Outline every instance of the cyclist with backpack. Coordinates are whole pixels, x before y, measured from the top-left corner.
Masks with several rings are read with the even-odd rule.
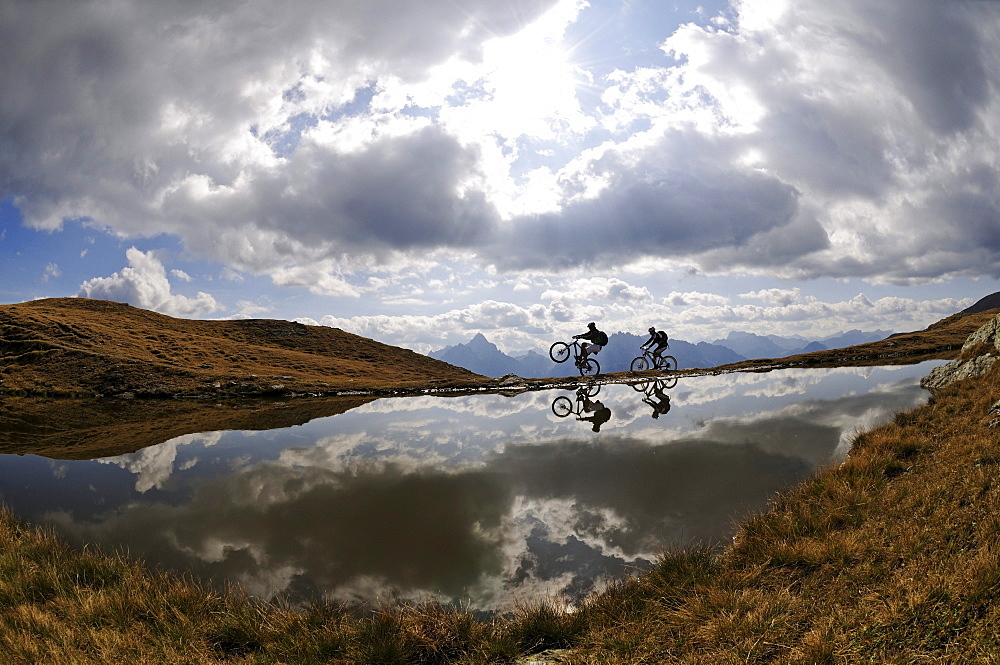
[[[592,354],[597,354],[608,342],[608,335],[597,328],[594,322],[588,323],[588,331],[582,334],[573,336],[574,339],[584,339],[591,343],[581,343],[581,355],[577,362],[578,367],[586,362],[588,355]]]
[[[663,351],[669,347],[668,340],[668,336],[666,332],[661,330],[657,331],[652,325],[648,330],[650,337],[640,348],[644,351],[649,348],[655,346],[652,352],[655,361],[658,361]]]

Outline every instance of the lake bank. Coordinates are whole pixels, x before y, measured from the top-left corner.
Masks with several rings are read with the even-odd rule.
[[[897,415],[891,423],[860,433],[845,464],[822,472],[781,496],[770,509],[744,522],[731,548],[721,552],[667,553],[649,574],[615,583],[566,615],[554,605],[523,608],[509,617],[485,621],[443,607],[388,608],[361,618],[327,607],[299,614],[236,596],[223,599],[194,585],[169,593],[117,568],[131,563],[70,551],[7,518],[0,525],[5,540],[3,570],[19,572],[5,576],[4,603],[10,610],[0,622],[0,645],[25,663],[73,654],[81,662],[156,660],[164,662],[374,662],[513,662],[518,654],[572,645],[571,662],[727,662],[737,656],[755,662],[879,661],[949,658],[972,661],[997,650],[995,598],[1000,586],[1000,554],[992,544],[1000,530],[1000,476],[992,405],[1000,398],[1000,377],[996,369],[985,376],[957,383],[939,392],[927,405]]]
[[[71,545],[126,551],[154,566],[195,575],[220,589],[233,582],[261,600],[279,597],[301,606],[318,597],[374,604],[387,597],[420,602],[431,600],[480,611],[500,610],[514,602],[557,596],[576,603],[602,583],[651,566],[662,545],[723,544],[732,538],[735,522],[767,505],[769,499],[843,457],[858,426],[880,424],[928,399],[918,382],[941,362],[864,368],[807,369],[687,377],[675,383],[588,386],[588,397],[601,403],[608,420],[584,412],[575,390],[527,391],[511,395],[381,397],[301,424],[291,418],[301,406],[326,406],[331,400],[297,400],[259,412],[253,429],[238,429],[228,404],[216,405],[218,421],[203,420],[198,430],[135,451],[94,459],[69,460],[88,442],[128,441],[125,432],[175,434],[171,421],[190,429],[185,412],[158,413],[176,402],[132,400],[121,404],[132,411],[93,423],[46,444],[61,457],[0,455],[0,495],[19,519],[52,526]]]

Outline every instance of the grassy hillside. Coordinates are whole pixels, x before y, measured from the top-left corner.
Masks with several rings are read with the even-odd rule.
[[[714,369],[728,371],[749,371],[777,367],[825,367],[870,365],[909,364],[931,359],[955,359],[969,335],[1000,313],[1000,308],[973,312],[960,312],[933,324],[921,331],[896,334],[883,340],[837,349],[823,350],[776,359],[756,359],[725,365]]]
[[[0,393],[40,395],[134,395],[144,397],[178,395],[279,395],[293,393],[331,393],[359,388],[374,390],[413,387],[449,387],[466,385],[483,379],[470,372],[413,352],[380,343],[333,328],[273,320],[206,321],[179,319],[118,303],[77,298],[57,298],[0,306]]]

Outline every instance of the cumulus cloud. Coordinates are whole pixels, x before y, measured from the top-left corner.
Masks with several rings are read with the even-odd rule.
[[[801,290],[797,288],[791,289],[781,289],[773,288],[739,294],[740,298],[752,300],[758,300],[771,305],[786,306],[802,301]]]
[[[558,278],[551,277],[530,287],[541,289],[538,301],[527,303],[492,299],[426,314],[367,314],[299,319],[303,323],[326,325],[424,353],[467,341],[480,332],[508,354],[530,349],[543,350],[552,342],[583,331],[588,321],[598,321],[607,332],[643,332],[653,322],[657,327],[667,329],[673,338],[694,342],[715,340],[732,330],[818,339],[852,329],[906,332],[921,329],[972,304],[972,298],[919,299],[896,297],[869,298],[864,292],[843,300],[803,295],[799,289],[764,289],[743,293],[737,299],[700,291],[654,293],[648,288],[619,278],[590,276]],[[437,292],[430,290],[423,297],[433,300]],[[521,296],[513,285],[509,291],[514,298]]]
[[[647,255],[681,258],[720,248],[741,247],[757,236],[795,222],[798,194],[793,187],[767,174],[730,168],[726,165],[690,157],[704,150],[717,152],[720,148],[696,137],[670,133],[645,150],[640,160],[622,151],[610,151],[584,165],[579,173],[564,175],[568,179],[566,195],[571,198],[579,180],[600,180],[603,184],[599,194],[578,199],[556,213],[519,218],[496,236],[495,245],[488,249],[490,258],[504,268],[565,268],[583,264],[603,267],[625,264]],[[824,244],[821,236],[811,249],[818,249]]]
[[[527,306],[506,302],[488,300],[433,315],[364,315],[349,317],[324,316],[319,321],[301,318],[301,322],[335,327],[360,335],[427,352],[451,344],[467,341],[478,332],[486,332],[491,339],[510,348],[534,347],[540,337],[552,336],[554,327],[553,319],[559,319],[558,308],[546,307],[539,304]],[[431,339],[437,342],[415,342],[419,339]]]
[[[514,32],[552,6],[555,1],[434,3],[389,0],[361,5],[300,0],[278,6],[262,0],[215,6],[163,3],[152,9],[128,3],[113,11],[106,0],[90,0],[67,7],[31,2],[7,2],[0,36],[1,84],[18,95],[5,95],[0,107],[2,196],[14,195],[29,223],[54,229],[66,218],[92,217],[126,234],[142,232],[151,224],[179,234],[201,252],[213,246],[191,242],[208,221],[217,233],[246,226],[277,227],[292,238],[358,241],[368,236],[392,244],[425,246],[441,239],[426,226],[441,212],[452,224],[440,232],[450,234],[473,213],[460,211],[462,200],[470,200],[476,213],[477,192],[457,197],[455,173],[470,166],[460,147],[433,128],[377,141],[362,153],[347,157],[332,150],[304,151],[287,165],[275,156],[297,142],[303,118],[315,119],[338,111],[382,77],[418,81],[433,67],[457,56],[473,62],[481,59],[484,40]],[[315,169],[316,181],[297,184],[294,179]],[[325,214],[323,204],[332,202],[340,213]],[[404,220],[399,213],[409,199],[413,207]],[[314,200],[329,189],[324,202]]]
[[[724,18],[661,35],[661,56],[627,63],[609,73],[569,66],[559,45],[569,27],[589,10],[578,0],[452,3],[381,0],[371,3],[248,0],[237,4],[159,3],[155,6],[87,0],[67,6],[21,0],[6,3],[0,34],[1,84],[6,93],[0,103],[0,198],[12,197],[29,225],[52,229],[67,219],[91,218],[120,234],[176,233],[190,252],[247,273],[272,275],[277,283],[297,285],[320,269],[329,277],[312,287],[321,294],[344,294],[354,288],[327,267],[329,262],[415,260],[438,247],[461,251],[502,270],[617,268],[653,257],[718,273],[741,270],[792,278],[827,276],[906,284],[959,275],[1000,275],[1000,192],[996,136],[1000,128],[1000,13],[993,2],[909,0],[774,3],[767,0],[735,0]],[[566,81],[586,82],[594,103],[583,105],[580,90]]]
[[[48,263],[45,268],[44,273],[42,279],[43,282],[47,282],[50,279],[59,277],[62,273],[58,265],[54,263]]]
[[[687,25],[664,42],[663,49],[681,61],[675,67],[618,76],[616,96],[605,96],[613,111],[631,119],[644,113],[654,125],[638,159],[592,201],[536,223],[555,239],[561,221],[585,230],[558,243],[579,260],[622,259],[618,237],[636,252],[694,256],[702,267],[716,272],[742,266],[788,276],[863,276],[878,281],[906,283],[952,274],[997,274],[995,247],[1000,213],[996,182],[998,107],[996,32],[1000,16],[995,3],[941,2],[836,3],[804,2],[769,4],[749,1],[735,3],[735,19],[721,30]],[[674,163],[697,179],[692,187],[649,165]],[[681,193],[692,203],[689,215],[676,201]],[[577,247],[589,233],[600,240],[581,250]],[[987,163],[993,178],[976,177]],[[684,219],[699,220],[700,226],[683,224]],[[629,215],[645,215],[637,225]],[[604,227],[622,235],[610,238]]]
[[[206,315],[221,309],[220,305],[209,293],[199,292],[195,298],[173,293],[163,265],[153,252],[145,253],[133,247],[125,253],[130,266],[110,276],[90,279],[81,284],[78,297],[103,299],[128,303],[135,306],[173,316],[192,317]]]

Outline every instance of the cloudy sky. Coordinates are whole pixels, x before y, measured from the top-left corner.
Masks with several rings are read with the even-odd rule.
[[[269,317],[325,324],[422,351],[466,341],[479,331],[509,352],[543,347],[596,321],[604,330],[640,332],[654,324],[687,341],[712,341],[733,330],[818,337],[853,328],[903,331],[921,328],[1000,288],[1000,2],[994,0],[675,0],[314,0],[158,0],[0,0],[0,303],[76,295],[117,300],[176,316],[198,318]]]

